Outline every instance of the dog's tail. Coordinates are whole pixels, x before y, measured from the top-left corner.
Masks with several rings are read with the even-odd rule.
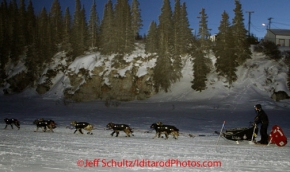
[[[129,130],[132,134],[134,132],[131,127],[128,127]]]
[[[20,128],[20,123],[17,119],[17,121],[15,121],[15,125],[19,128]]]
[[[131,134],[133,136],[134,136],[133,132],[134,132],[131,127],[128,126],[127,128]]]
[[[93,125],[89,124],[88,124],[84,129],[88,131],[94,130],[92,129],[94,128]]]

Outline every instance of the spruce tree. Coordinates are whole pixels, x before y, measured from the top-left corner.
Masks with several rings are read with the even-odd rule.
[[[60,4],[58,0],[54,0],[51,8],[49,16],[50,18],[50,26],[52,29],[52,35],[51,33],[52,39],[52,44],[54,44],[55,45],[54,50],[55,52],[58,48],[57,45],[60,45],[61,41],[62,43],[63,27],[63,18]]]
[[[172,54],[173,41],[172,37],[173,29],[172,16],[172,12],[170,2],[169,0],[165,0],[162,2],[164,2],[162,7],[161,10],[161,15],[159,16],[158,35],[159,43],[158,47],[159,47],[158,51],[160,51],[157,53],[163,54],[169,56]]]
[[[35,84],[35,80],[38,78],[40,71],[40,66],[41,66],[46,62],[50,62],[51,57],[50,56],[52,43],[51,42],[51,30],[50,23],[48,14],[45,8],[44,7],[41,11],[40,15],[36,21],[37,30],[35,30],[34,35],[31,39],[31,44],[29,44],[26,55],[25,64],[27,68],[27,76],[32,86],[36,85]]]
[[[148,34],[146,38],[145,47],[145,52],[148,53],[156,53],[158,49],[158,39],[157,26],[156,22],[152,21],[149,28]]]
[[[2,1],[4,2],[1,2],[0,11],[0,84],[4,82],[4,78],[6,78],[6,76],[5,67],[8,61],[9,57],[9,34],[8,36],[9,30],[9,17],[8,8],[6,0]]]
[[[236,52],[234,53],[237,55],[238,59],[237,59],[240,65],[244,63],[246,60],[251,58],[250,44],[248,43],[247,38],[247,30],[245,29],[244,22],[243,14],[242,10],[242,6],[239,0],[235,0],[235,8],[234,10],[235,16],[233,19],[232,26],[233,34],[234,46]]]
[[[214,49],[215,55],[217,59],[216,64],[216,70],[218,73],[218,75],[225,77],[227,80],[229,88],[231,87],[234,81],[236,81],[237,77],[236,73],[235,73],[237,69],[236,69],[238,65],[237,58],[233,41],[232,36],[233,38],[233,34],[232,29],[230,25],[229,18],[228,14],[224,11],[222,15],[222,20],[219,27],[219,32],[217,36],[216,45]]]
[[[0,65],[2,66],[5,65],[5,64],[7,60],[3,60],[5,59],[8,59],[8,52],[9,48],[8,46],[10,38],[9,33],[9,15],[8,8],[6,0],[2,1],[4,2],[1,2],[0,11],[0,55],[1,61]]]
[[[180,27],[179,25],[181,32],[181,36],[180,40],[181,40],[180,44],[181,44],[180,48],[180,52],[181,54],[185,54],[188,53],[189,47],[192,41],[193,37],[192,33],[192,29],[190,29],[190,26],[189,21],[187,16],[187,12],[186,8],[187,8],[185,3],[183,3],[181,9],[181,18]]]
[[[140,4],[139,4],[138,0],[133,0],[132,3],[132,7],[131,11],[132,17],[132,29],[135,39],[139,38],[138,37],[140,28],[144,25],[142,25],[141,13],[141,9],[139,7]]]
[[[27,77],[31,86],[35,86],[35,82],[38,77],[39,73],[39,66],[41,66],[40,59],[37,59],[42,57],[40,57],[41,53],[40,46],[38,43],[39,40],[33,40],[34,43],[29,46],[28,46],[26,54],[25,65],[27,69]],[[34,39],[36,39],[35,37]]]
[[[80,34],[79,33],[81,25],[81,5],[80,0],[75,0],[76,3],[75,10],[73,18],[72,30],[71,41],[72,45],[73,53],[74,58],[79,55],[83,53],[82,51],[80,42],[81,42]]]
[[[16,62],[18,61],[20,57],[19,57],[23,52],[24,48],[20,41],[20,33],[19,29],[20,25],[19,16],[19,10],[16,1],[11,1],[9,5],[9,14],[10,16],[9,21],[10,19],[9,24],[10,28],[9,29],[9,33],[10,41],[7,43],[10,43],[9,47],[10,51],[9,54],[12,61]]]
[[[24,0],[20,0],[19,17],[19,41],[21,45],[21,47],[22,47],[26,46],[27,42],[27,34],[28,36],[27,31],[28,33],[27,28],[26,22],[28,21],[26,7],[25,2]]]
[[[180,79],[182,76],[181,71],[182,67],[181,58],[181,53],[182,39],[181,41],[182,35],[182,31],[180,26],[182,25],[181,15],[181,11],[180,0],[175,0],[175,4],[173,16],[173,35],[172,33],[173,41],[173,53],[172,51],[173,57],[173,69],[174,71],[172,72],[173,76],[171,76],[175,79]]]
[[[81,45],[82,49],[83,52],[89,48],[87,48],[88,46],[88,28],[86,16],[86,12],[84,7],[83,5],[81,12],[81,33],[80,31],[81,36],[82,46]]]
[[[111,0],[108,0],[107,4],[105,5],[103,17],[100,28],[100,50],[102,54],[109,54],[115,52],[115,49],[116,45],[114,39],[115,41],[115,34],[114,30],[115,26],[114,19],[114,14],[113,5]]]
[[[173,16],[173,40],[174,54],[179,55],[180,55],[181,45],[182,40],[181,39],[182,30],[180,29],[181,23],[181,11],[180,0],[175,0],[175,4]]]
[[[81,5],[80,0],[76,0],[76,7],[75,9],[73,22],[72,31],[71,41],[73,50],[73,56],[76,57],[82,54],[83,54],[86,49],[87,28],[87,25],[85,17],[85,12],[84,8],[81,8]]]
[[[29,45],[33,44],[33,41],[36,40],[37,32],[37,23],[36,19],[37,20],[34,12],[34,8],[31,0],[30,0],[27,8],[27,45]]]
[[[93,4],[91,8],[91,12],[88,26],[89,42],[89,46],[93,48],[98,46],[98,41],[99,37],[98,39],[99,33],[99,20],[96,9],[96,4],[94,0],[93,3]]]
[[[51,18],[49,12],[47,14],[48,19],[47,30],[48,39],[47,40],[47,50],[45,50],[43,51],[44,55],[45,56],[43,56],[45,60],[43,61],[48,62],[50,62],[51,61],[53,56],[59,49],[58,50],[59,44],[56,44],[54,35],[54,30],[52,25],[51,24]]]
[[[154,74],[153,75],[154,87],[156,92],[160,92],[158,91],[163,90],[166,92],[168,92],[170,88],[172,80],[171,78],[172,66],[171,62],[170,61],[171,59],[167,56],[161,56],[159,55],[158,59],[157,57],[156,65],[153,70]]]
[[[161,89],[165,91],[166,92],[168,92],[172,82],[177,78],[171,77],[175,74],[171,73],[173,72],[172,61],[171,62],[172,56],[172,50],[173,46],[172,39],[173,26],[172,21],[172,12],[169,0],[164,0],[163,5],[161,9],[161,15],[159,16],[158,35],[158,53],[157,51],[158,56],[154,70],[153,80],[154,82],[155,91],[157,92]]]
[[[35,51],[35,50],[39,51],[37,53],[35,52],[29,53],[32,55],[34,55],[35,56],[30,58],[36,58],[38,59],[32,60],[29,61],[37,62],[41,64],[45,62],[50,62],[51,57],[49,56],[52,54],[53,50],[52,50],[54,46],[51,37],[51,26],[49,21],[49,17],[45,8],[43,8],[40,15],[38,19],[38,33],[36,38],[34,38],[32,46],[31,51]],[[35,55],[36,54],[38,54],[38,57]]]
[[[211,42],[209,38],[210,37],[210,33],[208,28],[207,25],[207,18],[208,18],[204,8],[203,7],[200,13],[198,13],[202,16],[200,16],[199,29],[198,36],[201,47],[202,50],[208,53],[212,47],[211,46]]]
[[[207,56],[211,48],[211,42],[209,39],[210,34],[207,25],[207,16],[205,12],[205,9],[202,9],[200,13],[199,31],[198,36],[199,34],[198,44],[194,45],[196,46],[194,51],[193,52],[192,56],[194,57],[193,62],[193,66],[194,80],[191,82],[193,83],[192,88],[197,91],[201,91],[205,89],[206,87],[207,75],[210,71],[210,70],[207,64]]]
[[[134,35],[135,35],[132,30],[132,19],[130,5],[129,5],[127,0],[117,0],[117,2],[115,5],[115,15],[114,22],[115,24],[114,31],[116,35],[115,37],[116,49],[116,53],[120,53],[120,54],[133,52],[134,48]]]
[[[65,11],[64,22],[63,36],[62,45],[63,50],[67,52],[67,53],[71,53],[72,51],[71,42],[70,44],[71,36],[71,18],[68,6]]]
[[[191,82],[192,84],[191,88],[197,91],[201,91],[200,92],[206,89],[207,74],[208,74],[210,70],[209,69],[207,65],[206,66],[206,61],[205,57],[206,53],[199,48],[198,48],[193,51],[192,50],[193,64],[193,74],[194,80]]]
[[[9,25],[5,24],[7,23],[8,15],[8,11],[6,1],[4,0],[5,1],[1,2],[0,7],[0,46],[1,54],[0,52],[1,59],[1,61],[4,54],[5,54],[4,51],[3,47],[5,42],[5,38],[8,38],[3,35],[5,35],[9,32],[6,31],[8,30],[7,27]]]

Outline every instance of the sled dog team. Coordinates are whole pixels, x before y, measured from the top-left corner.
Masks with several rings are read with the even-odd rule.
[[[261,124],[260,130],[261,140],[255,143],[257,144],[266,145],[271,142],[275,142],[278,146],[285,146],[287,143],[287,139],[280,127],[276,125],[273,127],[270,135],[267,134],[268,124],[269,126],[269,120],[267,115],[262,108],[260,104],[254,106],[257,114],[254,120],[254,124],[251,130],[237,131],[237,129],[230,130],[226,130],[226,132],[221,133],[223,132],[217,133],[227,139],[232,140],[249,140],[250,137],[252,137],[251,141],[255,141],[254,136],[257,134],[258,130],[256,127],[257,124]],[[168,135],[173,135],[173,139],[177,139],[179,135],[179,130],[175,126],[169,125],[165,125],[161,122],[156,122],[149,127],[157,132],[153,138],[153,139],[157,137],[160,138],[161,134],[165,134],[165,139],[168,139]],[[113,131],[111,134],[112,137],[116,132],[116,137],[118,137],[120,131],[123,131],[126,135],[126,137],[134,136],[132,129],[126,124],[116,124],[111,122],[106,125],[107,129],[112,129]],[[33,123],[37,127],[35,132],[37,132],[39,128],[43,128],[43,133],[48,129],[52,132],[56,127],[56,123],[52,120],[45,120],[42,118],[34,121]],[[92,135],[93,125],[86,122],[80,122],[72,121],[71,123],[75,128],[74,135],[78,131],[83,134],[82,130],[89,131],[86,133]],[[13,130],[13,124],[20,130],[20,122],[16,119],[12,118],[12,119],[5,118],[4,120],[6,124],[5,130],[9,124]]]
[[[173,135],[173,139],[174,137],[176,140],[179,135],[179,129],[178,129],[174,126],[169,125],[165,125],[161,122],[156,122],[151,125],[150,128],[155,130],[156,132],[155,137],[154,135],[153,139],[157,137],[158,135],[158,138],[161,137],[161,134],[165,134],[165,139],[168,139],[168,135]],[[126,135],[126,137],[134,136],[132,128],[128,126],[130,125],[124,124],[116,124],[111,122],[106,125],[107,129],[111,129],[114,131],[109,135],[113,136],[116,132],[116,137],[118,137],[120,131],[123,131]],[[52,131],[50,132],[55,132],[52,130],[56,128],[56,123],[52,120],[45,120],[43,118],[34,120],[33,124],[35,124],[37,128],[34,132],[37,132],[39,128],[42,128],[44,133],[48,130]],[[70,124],[75,127],[74,135],[78,130],[82,135],[83,133],[82,129],[83,130],[89,131],[86,133],[92,135],[93,125],[90,124],[86,122],[80,122],[72,121]],[[5,130],[9,124],[13,130],[13,125],[15,125],[18,129],[19,131],[20,127],[20,122],[16,119],[12,118],[12,119],[5,118],[4,120],[6,124],[5,129],[4,127]]]

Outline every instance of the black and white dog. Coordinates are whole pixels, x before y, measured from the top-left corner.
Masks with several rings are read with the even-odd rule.
[[[5,128],[3,129],[6,129],[9,124],[13,130],[13,125],[11,124],[14,124],[18,129],[19,131],[20,127],[20,122],[16,119],[12,118],[12,119],[5,118],[4,120],[6,124]]]
[[[157,123],[153,123],[150,127],[151,129],[155,129],[156,133],[154,137],[153,138],[153,139],[157,137],[157,135],[159,139],[161,134],[165,134],[167,140],[168,139],[168,135],[170,135],[171,133],[176,140],[179,135],[179,128],[178,130],[175,126],[167,125],[163,125],[163,123],[161,122],[155,122]]]
[[[75,135],[76,131],[79,131],[82,135],[83,134],[82,129],[89,131],[86,133],[89,134],[93,135],[92,134],[94,133],[90,132],[93,130],[93,126],[90,124],[86,122],[79,122],[73,121],[72,120],[71,125],[75,126],[75,130],[76,129],[74,132]]]
[[[33,122],[33,125],[34,123],[37,127],[36,131],[33,132],[37,132],[38,130],[38,128],[42,128],[43,126],[43,132],[46,132],[47,128],[52,132],[55,132],[52,130],[56,128],[56,123],[52,120],[45,120],[42,118],[40,119],[38,119]]]
[[[113,133],[112,131],[111,136],[115,135],[113,134],[116,133],[116,137],[118,137],[120,131],[124,131],[126,134],[126,138],[127,136],[130,137],[130,133],[133,137],[134,136],[133,133],[132,129],[128,126],[130,125],[122,124],[115,124],[111,122],[107,124],[107,128],[109,129],[113,129]]]

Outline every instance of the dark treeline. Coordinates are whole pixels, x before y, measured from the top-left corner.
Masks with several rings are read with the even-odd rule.
[[[109,0],[105,7],[103,21],[99,20],[94,0],[90,12],[90,18],[86,20],[86,12],[79,0],[75,0],[75,11],[72,16],[68,8],[66,8],[63,16],[60,4],[58,0],[54,0],[50,12],[43,8],[40,14],[36,15],[31,0],[27,6],[24,0],[20,0],[18,4],[15,0],[8,1],[3,0],[0,7],[0,55],[1,59],[0,68],[1,83],[3,83],[3,78],[6,78],[5,66],[10,61],[16,63],[21,59],[23,60],[27,69],[27,73],[30,77],[31,81],[35,80],[43,69],[43,65],[51,61],[54,54],[60,51],[67,51],[67,57],[71,60],[89,50],[97,50],[104,54],[119,53],[130,53],[134,48],[134,41],[139,37],[138,33],[142,23],[140,14],[139,3],[137,0],[132,0],[132,9],[126,0],[117,0],[114,9],[111,0]]]
[[[18,3],[14,0],[9,1],[3,0],[0,7],[0,83],[4,83],[4,79],[7,78],[6,65],[10,62],[17,63],[20,59],[25,64],[28,78],[33,86],[46,64],[52,61],[53,55],[60,51],[66,51],[68,60],[72,61],[78,56],[84,54],[85,51],[98,51],[104,54],[110,54],[114,53],[119,54],[131,53],[134,49],[136,40],[140,39],[139,31],[142,26],[142,22],[138,0],[133,0],[132,4],[128,4],[128,0],[117,0],[115,5],[110,0],[106,3],[102,20],[99,19],[96,9],[97,4],[93,1],[90,11],[89,19],[86,19],[86,12],[79,0],[75,0],[75,10],[72,15],[68,7],[63,14],[58,0],[54,0],[51,9],[42,9],[40,14],[36,15],[31,1],[27,4],[22,0]],[[163,0],[163,4],[159,18],[159,22],[152,21],[148,33],[144,36],[146,53],[156,54],[157,59],[153,77],[155,92],[160,90],[169,91],[171,84],[179,80],[182,76],[182,56],[188,54],[192,55],[194,79],[192,82],[192,88],[197,91],[201,91],[206,89],[207,74],[211,71],[211,62],[208,58],[209,53],[213,50],[217,58],[216,68],[219,75],[226,78],[230,86],[237,78],[235,72],[237,66],[243,64],[250,56],[249,45],[247,41],[247,32],[244,27],[242,10],[240,2],[236,0],[235,16],[232,23],[229,22],[229,17],[225,11],[222,15],[222,20],[220,24],[219,31],[215,42],[210,41],[210,36],[205,9],[201,9],[199,20],[199,30],[196,36],[192,34],[187,14],[187,8],[185,3],[180,4],[180,0],[175,0],[174,11],[171,10],[170,0]],[[122,56],[116,56],[116,58],[122,58]]]

